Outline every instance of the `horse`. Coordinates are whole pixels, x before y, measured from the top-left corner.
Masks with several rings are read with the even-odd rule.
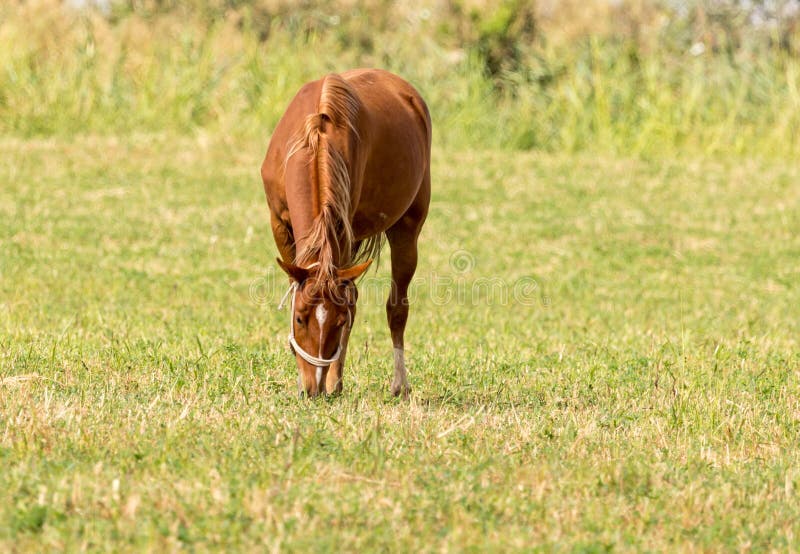
[[[333,73],[301,86],[274,130],[260,171],[270,213],[271,230],[279,253],[278,265],[289,276],[291,301],[289,345],[297,361],[299,393],[311,396],[342,393],[347,346],[355,318],[358,293],[356,283],[380,252],[385,237],[391,252],[391,288],[385,308],[393,345],[394,375],[391,386],[392,395],[407,398],[410,390],[405,362],[404,334],[409,312],[408,289],[418,262],[418,238],[428,212],[431,192],[430,161],[432,134],[431,118],[427,105],[417,90],[402,78],[385,70],[356,69],[341,74]]]

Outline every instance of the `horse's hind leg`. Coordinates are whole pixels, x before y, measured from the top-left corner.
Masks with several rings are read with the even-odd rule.
[[[404,348],[404,332],[409,313],[408,296],[408,288],[417,267],[417,239],[427,213],[430,195],[429,177],[427,175],[423,186],[413,204],[400,220],[387,230],[386,234],[391,250],[391,265],[392,277],[391,292],[386,306],[388,323],[393,341],[394,363],[394,376],[391,388],[393,395],[407,397],[410,391],[405,363]]]

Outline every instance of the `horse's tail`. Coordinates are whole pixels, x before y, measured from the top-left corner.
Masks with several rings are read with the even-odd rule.
[[[358,137],[356,123],[361,104],[355,92],[343,78],[336,74],[329,74],[323,79],[320,96],[318,112],[307,116],[300,134],[290,147],[287,159],[303,148],[308,148],[313,173],[316,177],[319,211],[302,248],[298,253],[295,263],[303,265],[313,261],[319,262],[321,272],[333,277],[335,272],[333,248],[337,249],[339,265],[344,266],[353,262],[353,247],[354,237],[350,219],[351,193],[350,171],[344,158],[327,135],[326,126],[331,125],[348,130],[354,140]]]

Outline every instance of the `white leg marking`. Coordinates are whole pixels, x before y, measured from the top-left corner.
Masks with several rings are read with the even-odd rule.
[[[402,372],[405,373],[404,353],[404,349],[400,348],[393,348],[394,358],[394,364],[396,372],[402,368]]]
[[[392,387],[392,393],[396,395],[402,393],[407,394],[408,387],[407,372],[404,360],[404,349],[400,348],[393,348],[395,372]]]

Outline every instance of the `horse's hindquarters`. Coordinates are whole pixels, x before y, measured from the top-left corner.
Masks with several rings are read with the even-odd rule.
[[[362,119],[365,128],[358,130],[362,139],[359,149],[364,158],[363,171],[354,184],[353,196],[357,201],[353,217],[353,230],[360,239],[382,232],[396,223],[407,211],[417,197],[425,177],[429,170],[430,152],[430,118],[424,102],[416,90],[404,80],[390,73],[379,70],[354,70],[343,75],[358,94],[367,116]]]

